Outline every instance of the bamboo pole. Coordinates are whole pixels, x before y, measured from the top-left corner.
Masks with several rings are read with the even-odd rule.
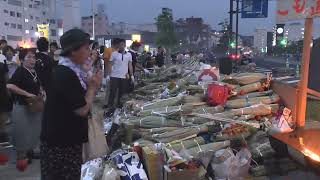
[[[313,18],[307,18],[305,22],[304,42],[303,53],[303,61],[301,75],[301,80],[299,86],[299,93],[298,97],[299,99],[298,103],[297,122],[297,126],[300,127],[304,127],[305,125],[306,112],[307,102],[308,81],[309,75],[309,68],[310,60],[311,46],[313,31]]]

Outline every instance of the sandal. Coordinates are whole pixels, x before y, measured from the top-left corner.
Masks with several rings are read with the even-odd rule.
[[[17,160],[16,164],[16,168],[20,171],[22,172],[26,170],[28,166],[28,159],[19,159],[21,160]]]
[[[9,158],[6,154],[0,153],[0,165],[4,165],[8,163],[7,162],[9,161]]]

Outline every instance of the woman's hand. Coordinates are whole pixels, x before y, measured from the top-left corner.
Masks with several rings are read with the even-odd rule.
[[[94,74],[93,75],[89,81],[88,85],[90,89],[91,88],[95,90],[99,89],[101,86],[102,81],[103,77],[103,74],[101,70],[100,70]]]
[[[25,96],[29,98],[33,98],[38,97],[36,95],[29,93]]]

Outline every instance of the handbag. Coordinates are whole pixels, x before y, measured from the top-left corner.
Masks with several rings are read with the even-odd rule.
[[[88,123],[88,142],[84,143],[83,146],[83,154],[82,152],[83,162],[86,162],[97,158],[104,157],[109,151],[109,149],[106,140],[103,130],[103,127],[102,120],[100,124],[98,118],[89,118]]]
[[[29,98],[26,99],[27,103],[27,104],[29,111],[34,112],[43,112],[45,104],[43,97],[40,95],[35,97]]]

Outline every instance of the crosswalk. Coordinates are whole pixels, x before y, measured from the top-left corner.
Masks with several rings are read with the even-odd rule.
[[[300,80],[300,77],[292,76],[282,76],[278,77],[273,77],[274,80],[282,81],[282,82],[293,85],[297,85]],[[259,67],[257,67],[256,70],[257,73],[261,73],[265,74],[272,73],[272,70],[270,69]]]
[[[267,74],[268,73],[272,73],[272,70],[265,68],[260,67],[256,67],[256,72],[259,73]]]

